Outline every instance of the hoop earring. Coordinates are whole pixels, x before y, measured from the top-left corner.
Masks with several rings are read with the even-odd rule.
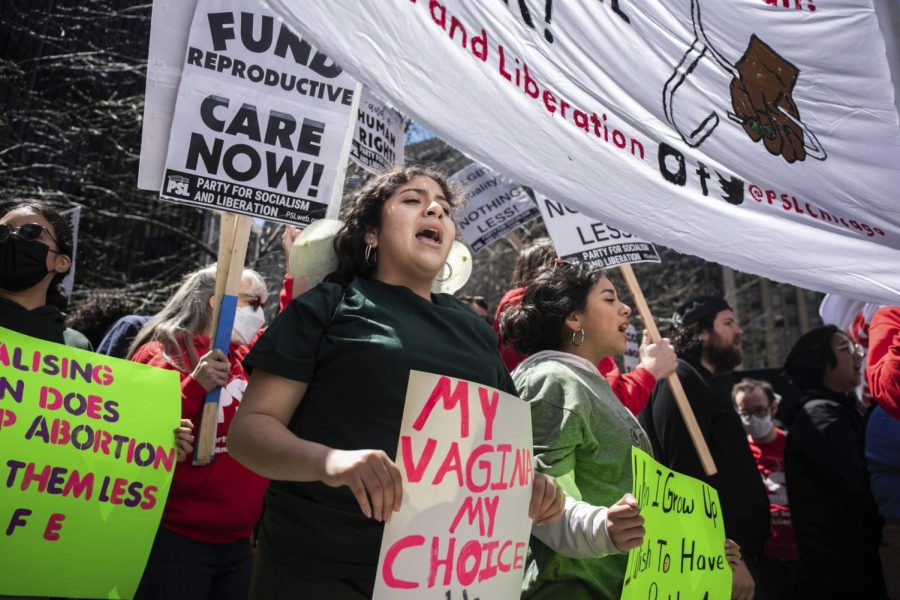
[[[572,341],[573,345],[578,346],[582,345],[584,341],[585,337],[585,332],[582,327],[578,332],[572,331]],[[580,335],[579,339],[576,342],[576,335]]]
[[[377,252],[375,247],[368,243],[364,251],[364,259],[366,264],[370,267],[374,267],[377,261]]]
[[[449,273],[443,278],[439,277],[435,277],[436,281],[443,283],[451,279],[453,275],[453,269],[450,263],[445,261],[445,266]]]

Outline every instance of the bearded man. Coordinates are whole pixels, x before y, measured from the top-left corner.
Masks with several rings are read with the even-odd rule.
[[[718,471],[714,476],[706,476],[676,404],[673,393],[665,380],[659,381],[639,419],[651,441],[656,459],[670,468],[708,483],[718,492],[727,537],[740,544],[745,564],[734,572],[734,598],[760,597],[753,579],[758,579],[758,561],[769,533],[769,505],[766,491],[747,442],[742,423],[731,402],[730,391],[721,387],[714,376],[729,372],[742,361],[741,342],[742,331],[732,310],[724,299],[711,296],[696,296],[683,303],[674,314],[672,343],[679,358],[677,372]]]

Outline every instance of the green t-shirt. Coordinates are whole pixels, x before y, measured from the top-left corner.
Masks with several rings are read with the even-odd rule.
[[[652,454],[648,438],[636,420],[615,396],[607,381],[594,366],[586,362],[582,369],[569,362],[546,357],[517,374],[514,380],[521,398],[531,403],[535,467],[539,471],[556,477],[568,494],[594,505],[610,506],[632,489],[631,445]],[[559,555],[532,536],[527,559],[523,593],[524,598],[580,600],[603,598],[619,599],[626,569],[627,555],[619,554],[593,559],[573,559]]]
[[[408,289],[366,279],[357,279],[345,288],[324,282],[293,301],[275,320],[247,357],[246,365],[308,384],[307,392],[289,423],[289,429],[301,438],[343,450],[380,449],[395,459],[410,369],[470,380],[515,394],[515,388],[497,353],[495,335],[490,326],[457,299],[447,294],[432,295],[431,303]],[[268,491],[260,533],[260,549],[268,562],[289,566],[300,573],[323,577],[374,578],[384,525],[364,516],[348,487],[332,488],[320,482],[273,481]]]

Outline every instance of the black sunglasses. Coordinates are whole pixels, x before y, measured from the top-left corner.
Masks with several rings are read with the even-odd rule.
[[[52,241],[58,245],[58,242],[51,232],[45,227],[37,223],[27,223],[15,228],[5,224],[0,224],[0,242],[5,242],[11,235],[26,241],[34,241],[39,239],[43,232],[46,232]]]

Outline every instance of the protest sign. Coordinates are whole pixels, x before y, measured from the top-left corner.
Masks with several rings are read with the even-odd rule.
[[[192,20],[198,0],[153,0],[145,92],[140,156],[137,188],[159,192],[162,185],[166,155],[180,78]]]
[[[808,288],[893,304],[900,301],[900,214],[894,203],[900,184],[900,129],[885,49],[871,0],[777,2],[746,0],[739,2],[630,0],[626,2],[462,2],[458,0],[401,0],[361,4],[352,0],[268,1],[271,7],[387,102],[472,158],[585,214],[646,239],[744,271]]]
[[[640,356],[639,351],[642,340],[642,332],[638,331],[633,325],[629,324],[626,330],[627,339],[625,352],[623,356],[623,372],[627,373],[632,371],[637,367],[640,362]]]
[[[3,449],[0,519],[5,535],[0,536],[0,594],[76,598],[132,598],[141,576],[162,514],[176,461],[173,429],[179,424],[181,394],[178,374],[25,336],[0,328],[0,445]]]
[[[476,253],[532,219],[537,218],[539,213],[533,202],[523,188],[484,166],[474,163],[452,175],[451,179],[459,183],[468,202],[458,214],[457,225],[464,240]]]
[[[568,208],[561,203],[537,193],[536,196],[539,209],[558,256],[571,262],[585,262],[600,268],[639,262],[660,262],[659,256],[653,244],[640,239],[629,233]]]
[[[200,0],[191,27],[168,147],[161,199],[304,226],[325,216],[346,162],[356,84],[340,67],[290,30],[259,3],[251,0]]]
[[[77,206],[60,212],[60,215],[66,219],[72,233],[72,241],[71,264],[69,271],[61,283],[64,288],[67,297],[71,297],[73,287],[76,265],[81,213],[81,206]]]
[[[374,173],[396,164],[404,164],[404,133],[402,116],[395,110],[386,105],[368,89],[364,88],[357,113],[357,120],[350,153],[350,158],[362,168]]]
[[[404,480],[404,504],[385,527],[375,585],[374,599],[434,598],[458,600],[482,598],[516,598],[520,595],[531,522],[527,514],[533,480],[530,414],[528,404],[506,393],[468,381],[411,370],[396,459]]]
[[[731,597],[732,570],[725,557],[725,535],[721,508],[716,490],[701,481],[668,469],[640,449],[632,447],[633,494],[638,501],[646,532],[642,545],[630,551],[621,600],[644,600],[656,598],[695,598],[708,600]]]

